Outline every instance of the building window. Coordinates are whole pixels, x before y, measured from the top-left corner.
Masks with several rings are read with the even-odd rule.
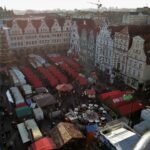
[[[142,69],[142,64],[140,62],[139,67],[139,69]]]

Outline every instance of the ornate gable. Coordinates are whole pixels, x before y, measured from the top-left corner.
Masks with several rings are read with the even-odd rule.
[[[33,25],[30,19],[29,18],[26,28],[25,27],[24,32],[29,34],[36,33],[36,29]]]
[[[13,20],[11,30],[10,28],[10,33],[13,34],[22,34],[22,30],[17,23],[16,20]]]
[[[39,28],[38,29],[39,34],[40,33],[45,32],[49,32],[49,28],[46,23],[44,19],[42,19],[41,22],[41,24]]]
[[[59,24],[57,19],[54,19],[54,23],[51,28],[52,33],[53,32],[57,32],[61,31],[61,26]]]
[[[70,31],[71,25],[71,19],[66,19],[63,26],[63,31]]]
[[[73,53],[78,54],[80,50],[79,38],[78,29],[76,22],[74,21],[71,27],[70,42],[70,49],[71,53]]]
[[[134,38],[133,36],[133,39],[131,47],[129,51],[129,54],[128,55],[133,58],[138,60],[145,61],[146,61],[146,56],[144,52],[144,39],[143,38],[139,36],[135,36]]]

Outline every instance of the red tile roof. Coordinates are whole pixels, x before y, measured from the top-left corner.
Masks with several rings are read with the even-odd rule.
[[[66,18],[60,18],[59,17],[58,22],[61,27],[64,25],[65,19]]]
[[[27,25],[27,21],[28,23],[27,19],[23,19],[25,20],[16,20],[16,21],[20,28],[24,31],[24,30]],[[36,29],[37,31],[38,29],[39,28],[41,24],[41,20],[39,19],[34,20],[36,19],[33,20],[33,18],[31,21],[33,25]],[[54,23],[54,19],[48,18],[46,18],[45,21],[48,27],[51,28]],[[65,21],[65,19],[63,18],[58,18],[58,22],[60,26],[63,26]],[[12,26],[12,20],[7,20],[9,21],[5,21],[3,22],[7,25],[6,26],[11,28]]]
[[[125,27],[120,31],[120,33],[127,34],[128,34],[133,37],[133,36],[141,34],[140,35],[144,34],[142,35],[150,33],[150,25],[129,25]]]
[[[49,18],[45,19],[45,21],[47,25],[49,28],[50,29],[54,23],[54,20],[52,19],[47,19]]]
[[[38,32],[38,28],[39,28],[41,24],[41,20],[33,20],[31,21],[33,26],[35,27],[37,32]]]
[[[16,20],[17,23],[20,28],[24,31],[24,30],[27,25],[27,20]],[[9,21],[4,21],[4,23],[7,27],[11,28],[13,24],[13,21],[11,20],[7,20]]]
[[[95,35],[99,32],[99,28],[98,27],[92,19],[73,19],[73,21],[76,21],[78,27],[78,31],[81,36],[82,29],[86,29],[86,30],[89,36],[90,31],[93,30],[94,31],[94,35]]]
[[[121,25],[119,26],[109,26],[108,28],[111,32],[112,36],[113,34],[114,36],[115,32],[119,32],[126,26]]]

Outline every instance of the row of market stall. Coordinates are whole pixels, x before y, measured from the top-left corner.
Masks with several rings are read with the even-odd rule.
[[[36,69],[40,74],[41,72],[41,76],[42,75],[44,79],[47,79],[45,80],[49,82],[47,83],[49,83],[51,87],[57,87],[55,86],[59,84],[59,83],[57,79],[53,76],[53,74],[48,71],[49,70],[43,67],[39,67]]]
[[[50,63],[48,62],[40,56],[32,54],[30,55],[29,56],[29,61],[32,67],[38,72],[43,75],[50,85],[52,87],[53,87],[61,83],[68,83],[68,77],[72,77],[74,80],[78,81],[81,86],[84,86],[88,84],[88,83],[87,79],[83,75],[78,72],[80,67],[80,65],[74,60],[68,57],[54,54],[52,55],[48,55],[48,59],[50,62]],[[63,72],[65,73],[62,73]]]
[[[35,73],[33,73],[33,71],[28,67],[22,67],[22,69],[21,69],[26,78],[31,85],[35,88],[43,87],[43,85],[41,81]]]
[[[144,107],[140,101],[134,98],[133,94],[126,91],[117,90],[105,93],[99,95],[99,100],[98,98],[96,102],[96,92],[94,88],[87,88],[88,82],[85,76],[79,73],[80,65],[76,61],[64,56],[58,55],[48,55],[49,62],[37,55],[31,54],[29,57],[30,67],[22,67],[21,70],[15,67],[11,69],[10,73],[13,79],[18,80],[17,82],[13,82],[15,87],[11,87],[7,92],[7,96],[9,100],[9,102],[13,104],[17,118],[18,118],[17,127],[21,138],[23,143],[32,143],[30,147],[33,150],[39,150],[43,149],[47,150],[54,149],[60,149],[63,147],[67,146],[75,140],[78,144],[72,145],[75,149],[79,149],[76,148],[84,137],[82,133],[87,136],[86,141],[90,143],[93,139],[98,139],[98,142],[104,142],[108,147],[111,145],[117,147],[118,145],[122,147],[122,143],[124,140],[129,141],[129,139],[132,135],[136,135],[135,138],[137,143],[137,136],[134,132],[129,130],[125,127],[121,126],[110,131],[111,127],[108,128],[107,124],[113,120],[109,112],[110,109],[114,111],[120,117],[126,117],[130,119],[131,115],[137,112],[140,112]],[[77,106],[72,109],[69,109],[67,113],[63,116],[64,118],[60,121],[65,120],[65,122],[58,123],[55,127],[49,129],[46,133],[42,131],[40,125],[39,127],[40,122],[44,122],[45,117],[51,120],[57,116],[61,116],[62,112],[58,106],[59,101],[44,87],[45,85],[42,79],[48,83],[48,87],[55,90],[60,91],[55,93],[56,95],[60,92],[65,93],[67,92],[73,95],[73,88],[75,93],[76,91],[71,83],[70,85],[69,82],[76,80],[79,85],[84,86],[84,90],[81,90],[82,98],[87,98],[87,103],[81,103],[81,106]],[[121,137],[126,135],[122,133],[126,133],[130,136],[123,137],[121,140]],[[93,72],[92,76],[97,77]],[[133,149],[133,146],[129,146],[129,148]],[[27,84],[28,81],[31,85],[31,86]],[[108,135],[112,133],[112,136]],[[116,142],[113,142],[115,138]],[[132,142],[131,145],[136,142]],[[100,101],[102,105],[98,102]]]
[[[55,64],[56,65],[60,67],[60,69],[62,69],[64,71],[75,80],[77,80],[81,86],[84,86],[88,84],[88,82],[84,75],[83,75],[78,72],[80,67],[80,65],[76,62],[75,61],[75,60],[70,59],[70,58],[59,55],[48,55],[49,60]]]

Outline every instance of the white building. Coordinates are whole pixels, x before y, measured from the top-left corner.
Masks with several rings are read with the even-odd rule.
[[[124,79],[124,77],[126,71],[127,55],[128,50],[130,45],[130,38],[129,34],[128,27],[123,28],[120,32],[115,32],[114,39],[114,53],[113,57],[114,61],[114,71],[116,75],[119,71],[119,73]]]
[[[122,78],[122,80],[126,82],[127,84],[126,77],[127,64],[128,58],[128,52],[132,44],[132,40],[134,36],[139,35],[145,35],[150,33],[150,26],[148,25],[139,26],[133,25],[134,26],[129,26],[123,27],[123,29],[115,33],[114,38],[114,70],[115,75],[116,75]]]
[[[127,66],[126,77],[127,75],[126,84],[127,84],[132,87],[136,89],[138,88],[140,84],[144,84],[143,85],[147,82],[146,81],[150,80],[150,66],[149,62],[150,48],[150,35],[142,37],[141,36],[137,36],[133,37],[133,41],[131,47],[128,52],[128,57]]]
[[[52,19],[42,18],[40,19],[29,18],[25,19],[20,19],[22,20],[15,19],[11,21],[6,21],[5,23],[9,33],[7,39],[9,39],[8,42],[9,48],[12,50],[20,51],[21,50],[37,48],[37,49],[41,48],[54,49],[66,50],[69,49],[70,37],[70,32],[72,24],[72,22],[70,18],[62,19],[63,18],[56,19]]]
[[[100,70],[104,72],[105,70],[107,73],[112,72],[113,66],[113,40],[111,35],[111,31],[109,29],[107,24],[105,23],[101,28],[99,33],[97,37],[96,44],[95,60],[95,64],[98,65]]]
[[[96,24],[95,23],[92,19],[76,19],[77,24],[78,28],[78,31],[80,39],[79,38],[80,46],[79,59],[84,63],[92,65],[94,64],[95,52],[96,35],[98,31],[97,28]]]
[[[74,21],[72,27],[71,25],[70,39],[70,48],[69,53],[75,54],[79,54],[80,48],[80,40],[79,42],[80,39],[79,38],[78,27],[76,23],[76,21]]]

